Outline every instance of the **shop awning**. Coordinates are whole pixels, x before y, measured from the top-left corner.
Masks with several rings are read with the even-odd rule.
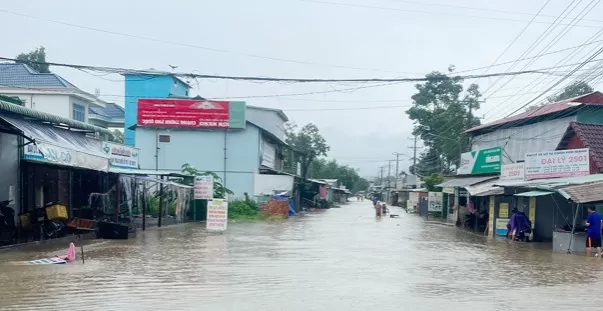
[[[534,191],[531,191],[515,194],[515,196],[526,197],[534,197],[548,195],[555,193],[550,191],[536,190],[532,190]]]
[[[193,177],[193,176],[185,174],[179,171],[161,170],[137,169],[132,169],[112,167],[109,170],[110,173],[129,175],[144,176],[165,176],[185,178],[186,177]]]
[[[561,188],[557,190],[561,195],[572,200],[577,203],[586,203],[598,201],[603,201],[603,182],[599,182],[597,183],[592,183],[580,185],[569,186]]]
[[[505,189],[501,187],[497,187],[493,186],[499,181],[499,177],[494,179],[477,183],[470,186],[465,187],[471,196],[486,196],[503,194]]]
[[[39,162],[62,165],[107,172],[110,166],[109,158],[100,151],[101,141],[99,140],[87,137],[84,133],[71,131],[66,129],[60,128],[34,120],[28,120],[17,117],[5,115],[0,115],[0,118],[8,124],[18,130],[24,137],[34,142],[24,146],[24,159]]]
[[[437,185],[435,186],[444,188],[445,187],[460,187],[464,188],[468,186],[474,185],[485,181],[496,179],[499,177],[497,176],[469,176],[465,177],[457,177]]]

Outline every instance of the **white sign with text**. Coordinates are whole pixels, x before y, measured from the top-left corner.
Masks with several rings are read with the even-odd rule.
[[[207,209],[207,213],[206,230],[211,231],[224,231],[227,229],[228,211],[228,204],[227,200],[223,199],[213,199],[208,201]]]
[[[194,199],[197,200],[201,199],[210,200],[213,198],[213,177],[208,175],[202,176],[196,176],[194,182]]]
[[[501,167],[501,172],[500,179],[509,181],[512,180],[524,180],[525,178],[524,170],[525,168],[524,163],[515,163],[511,164],[503,164]]]
[[[526,153],[525,157],[525,175],[527,180],[534,179],[545,178],[566,177],[590,175],[590,161],[588,148],[581,149],[559,150],[555,151]]]

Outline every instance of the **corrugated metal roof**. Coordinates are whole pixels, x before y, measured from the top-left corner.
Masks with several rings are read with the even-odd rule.
[[[0,63],[0,86],[23,87],[38,87],[45,88],[43,87],[62,88],[77,88],[77,87],[58,75],[53,73],[40,73],[25,64],[13,63]]]
[[[40,121],[54,123],[52,124],[63,125],[77,129],[85,130],[98,133],[106,134],[110,134],[110,131],[107,129],[74,120],[61,117],[38,111],[32,109],[2,101],[0,101],[0,111],[8,112],[19,115],[36,119]]]
[[[575,177],[555,178],[543,179],[524,181],[501,181],[495,184],[496,186],[507,187],[535,187],[539,186],[558,187],[566,185],[572,185],[588,183],[593,182],[603,181],[603,174],[593,174],[591,175],[579,176]]]
[[[540,190],[535,190],[531,191],[515,194],[515,196],[528,197],[532,197],[548,195],[555,193],[555,192]]]
[[[186,177],[193,177],[190,175],[185,174],[180,171],[170,170],[162,170],[136,169],[129,169],[123,168],[111,167],[109,172],[118,174],[135,175],[159,176],[163,176]]]
[[[565,197],[568,198],[577,203],[585,203],[599,201],[603,201],[603,182],[599,182],[595,183],[591,183],[580,185],[575,185],[561,188],[556,190]]]
[[[444,182],[435,186],[444,188],[445,187],[460,187],[464,188],[465,187],[470,186],[486,181],[498,178],[498,176],[469,176],[465,177],[456,177],[450,180]]]
[[[535,118],[541,116],[554,114],[558,117],[562,116],[558,113],[583,104],[594,104],[599,105],[603,104],[603,94],[597,91],[591,93],[568,99],[548,104],[531,111],[527,111],[523,113],[483,124],[472,128],[465,131],[465,133],[469,133],[484,129],[491,127],[498,126],[513,122]]]
[[[53,144],[76,151],[105,158],[108,157],[100,151],[100,147],[101,141],[93,138],[88,137],[82,132],[76,132],[51,126],[32,120],[28,120],[14,116],[0,114],[0,117],[16,128],[22,131],[26,137],[44,142]]]

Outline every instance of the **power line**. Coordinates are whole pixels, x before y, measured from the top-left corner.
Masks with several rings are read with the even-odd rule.
[[[389,7],[375,6],[359,4],[344,3],[313,0],[299,0],[297,1],[319,4],[326,4],[328,5],[339,6],[361,8],[368,9],[386,11],[394,11],[412,13],[428,14],[435,15],[454,16],[466,18],[466,17],[483,19],[494,20],[517,22],[526,22],[529,20],[522,19],[518,19],[495,17],[483,16],[467,14],[462,14],[446,12],[437,12],[417,10],[405,9]],[[593,28],[600,28],[600,26],[592,25],[579,25],[576,27]],[[552,24],[551,22],[539,21],[534,21],[534,23],[543,24]]]
[[[194,44],[159,39],[151,37],[131,34],[86,26],[50,19],[42,18],[31,15],[4,9],[0,9],[0,13],[2,13],[44,21],[65,26],[123,37],[136,39],[177,46],[199,49],[213,52],[228,53],[253,58],[276,61],[283,62],[318,66],[366,71],[411,74],[415,74],[410,72],[404,72],[388,70],[377,69],[357,67],[320,63],[266,56],[254,54],[237,52],[228,50],[206,46],[202,46]]]

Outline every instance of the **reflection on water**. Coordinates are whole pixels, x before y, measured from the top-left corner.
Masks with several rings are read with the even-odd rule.
[[[603,303],[595,293],[603,291],[603,260],[563,254],[552,254],[547,245],[495,241],[451,228],[423,223],[417,216],[405,214],[393,207],[391,212],[400,214],[400,218],[375,218],[369,201],[350,204],[340,209],[311,213],[283,223],[244,223],[230,224],[228,233],[209,236],[198,223],[148,231],[132,241],[107,241],[86,245],[86,263],[50,266],[28,266],[0,265],[0,282],[3,286],[0,310],[284,310],[437,310],[441,309],[452,310],[542,310],[564,308],[595,308]],[[65,250],[48,249],[41,251],[25,250],[0,253],[0,263],[52,256]]]

